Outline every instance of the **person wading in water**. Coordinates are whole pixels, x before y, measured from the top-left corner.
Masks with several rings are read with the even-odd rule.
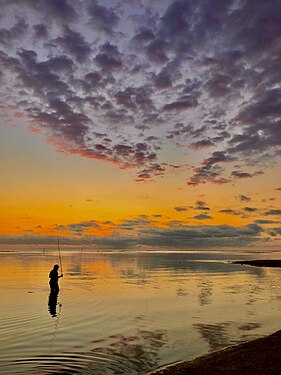
[[[59,291],[58,279],[64,276],[63,275],[62,273],[59,277],[58,273],[59,265],[57,264],[56,263],[51,271],[50,270],[49,276],[50,280],[49,283],[51,291],[51,292],[56,293],[60,292]]]

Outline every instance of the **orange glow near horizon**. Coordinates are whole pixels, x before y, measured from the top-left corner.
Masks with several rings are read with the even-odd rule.
[[[57,153],[53,146],[46,144],[42,135],[29,134],[26,129],[16,127],[2,129],[5,135],[17,140],[11,150],[3,144],[1,160],[4,178],[1,184],[0,221],[0,236],[54,236],[58,235],[79,240],[84,235],[88,236],[107,237],[117,234],[133,236],[143,229],[163,230],[210,226],[223,226],[242,227],[263,218],[277,223],[276,216],[263,216],[266,211],[280,207],[281,197],[278,182],[278,165],[273,167],[254,179],[239,180],[232,184],[219,185],[208,183],[196,187],[188,186],[183,175],[177,171],[170,176],[165,176],[151,182],[138,183],[134,181],[133,169],[119,169],[118,166],[72,155],[64,155]],[[81,232],[73,230],[73,225],[82,225],[91,221],[96,222],[93,226],[85,227]],[[130,230],[123,230],[128,221],[136,221],[136,227],[132,224]],[[28,143],[28,149],[24,146],[16,147],[18,141]],[[145,220],[139,228],[137,221]],[[198,207],[198,202],[204,202],[203,207]],[[244,197],[250,201],[243,201],[238,197]],[[42,157],[37,158],[39,149]],[[259,236],[266,237],[266,231]]]

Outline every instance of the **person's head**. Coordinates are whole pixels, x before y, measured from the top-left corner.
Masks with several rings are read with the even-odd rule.
[[[58,270],[59,269],[59,265],[57,264],[55,264],[54,267],[54,269]]]

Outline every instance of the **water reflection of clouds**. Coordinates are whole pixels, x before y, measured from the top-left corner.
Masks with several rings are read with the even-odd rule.
[[[198,299],[200,306],[204,306],[212,303],[212,299],[213,289],[212,291],[213,283],[209,280],[208,279],[204,281],[199,282],[198,288],[199,286]]]
[[[258,333],[255,331],[262,327],[262,324],[257,322],[250,322],[242,324],[238,322],[226,322],[216,323],[211,324],[201,323],[194,324],[194,326],[204,340],[208,343],[210,351],[216,351],[231,345],[235,344],[258,337]],[[233,331],[240,331],[239,335],[233,335]],[[233,337],[238,337],[234,340]]]
[[[203,254],[196,254],[190,253],[186,254],[182,253],[162,254],[149,254],[134,254],[134,266],[140,269],[150,271],[162,269],[167,271],[183,273],[188,272],[219,273],[242,272],[260,275],[263,273],[253,268],[248,268],[230,263],[225,263],[221,261],[215,261],[215,257],[212,261],[206,261],[205,253]],[[109,261],[116,266],[120,266],[120,264],[128,264],[126,258],[132,258],[132,255],[120,254],[120,258],[116,257],[109,257]]]
[[[188,272],[190,271],[216,273],[229,272],[242,272],[255,275],[259,277],[264,277],[265,272],[263,268],[244,266],[223,262],[229,260],[229,254],[200,252],[192,253],[172,253],[168,254],[158,253],[135,253],[131,254],[121,253],[96,253],[77,251],[79,252],[63,253],[63,260],[67,265],[69,274],[77,275],[81,275],[91,272],[83,266],[99,263],[110,264],[114,268],[121,269],[131,263],[136,269],[149,271],[163,269],[175,272]],[[30,262],[30,257],[32,257],[32,263],[36,262],[36,254],[30,254],[5,254],[4,261],[7,260],[8,265],[17,263],[21,264]],[[52,263],[57,259],[57,254],[46,254],[46,262]],[[241,259],[245,257],[238,254]]]
[[[177,295],[181,297],[189,296],[187,295],[189,294],[188,291],[185,290],[187,289],[182,288],[178,288],[177,291]]]
[[[118,353],[118,356],[125,358],[129,363],[133,364],[132,369],[136,367],[137,373],[141,373],[149,370],[157,365],[159,361],[159,350],[166,344],[167,340],[166,331],[158,329],[154,331],[148,330],[139,329],[136,333],[136,335],[132,335],[128,336],[121,334],[116,335],[112,335],[110,338],[114,340],[107,350],[107,354],[113,354]]]
[[[145,272],[135,272],[135,270],[131,269],[123,269],[125,270],[121,270],[120,273],[121,278],[125,279],[125,282],[131,284],[144,285],[148,283],[148,274]]]
[[[98,375],[111,374],[121,374],[134,375],[145,373],[158,366],[160,359],[159,352],[167,341],[166,330],[157,330],[153,331],[147,330],[138,330],[135,335],[118,334],[109,336],[107,346],[99,346],[99,344],[105,344],[105,342],[98,340],[93,340],[94,347],[84,352],[83,350],[72,352],[65,353],[59,357],[52,355],[52,357],[37,358],[38,364],[38,373],[42,373],[47,367],[57,374],[79,374],[86,373]]]
[[[135,253],[131,254],[121,253],[97,253],[81,251],[75,252],[67,252],[62,254],[63,258],[63,262],[67,267],[67,274],[70,276],[88,276],[93,274],[93,271],[103,273],[104,269],[95,269],[95,264],[110,265],[111,267],[110,272],[114,271],[124,273],[131,263],[135,273],[164,270],[174,273],[186,273],[190,272],[203,273],[243,273],[252,274],[262,278],[265,272],[262,268],[237,265],[223,262],[228,259],[229,254],[198,252],[162,254],[164,253]],[[52,252],[50,254],[46,252],[42,259],[42,254],[5,254],[3,261],[6,261],[9,266],[12,264],[19,267],[23,264],[30,264],[32,257],[32,264],[41,263],[43,259],[45,264],[52,264],[57,261],[57,254]],[[144,273],[143,278],[148,277]]]
[[[229,339],[228,335],[227,330],[230,324],[229,322],[224,322],[222,323],[208,324],[200,323],[194,324],[194,326],[209,345],[211,351],[213,351],[218,350],[229,345]]]
[[[218,261],[196,260],[198,254],[185,254],[181,253],[163,254],[156,253],[156,254],[139,253],[131,254],[108,254],[86,253],[78,252],[69,254],[68,265],[68,275],[71,277],[91,282],[105,279],[110,280],[110,285],[127,284],[143,286],[149,284],[155,289],[163,288],[168,283],[180,283],[175,291],[176,295],[180,297],[184,297],[198,289],[198,303],[201,307],[213,303],[213,285],[209,277],[217,276],[221,277],[226,276],[228,281],[225,285],[221,281],[221,288],[225,293],[234,295],[240,293],[245,294],[245,290],[248,290],[247,306],[253,305],[257,300],[259,291],[249,290],[249,286],[245,287],[241,278],[243,274],[246,277],[254,277],[253,282],[256,285],[260,285],[259,280],[263,280],[266,275],[263,269],[255,267],[247,267],[240,265]],[[234,284],[229,276],[233,273],[237,274],[240,280],[238,284]],[[253,314],[256,312],[252,311],[249,313]],[[204,254],[199,254],[200,258]]]
[[[255,322],[253,323],[246,323],[239,326],[238,329],[242,331],[250,331],[261,327],[262,325],[259,323]]]

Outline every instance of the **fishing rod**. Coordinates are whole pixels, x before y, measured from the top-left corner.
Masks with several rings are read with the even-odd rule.
[[[63,273],[62,262],[60,248],[59,238],[57,235],[57,243],[58,247],[59,259],[60,264],[61,274]]]

